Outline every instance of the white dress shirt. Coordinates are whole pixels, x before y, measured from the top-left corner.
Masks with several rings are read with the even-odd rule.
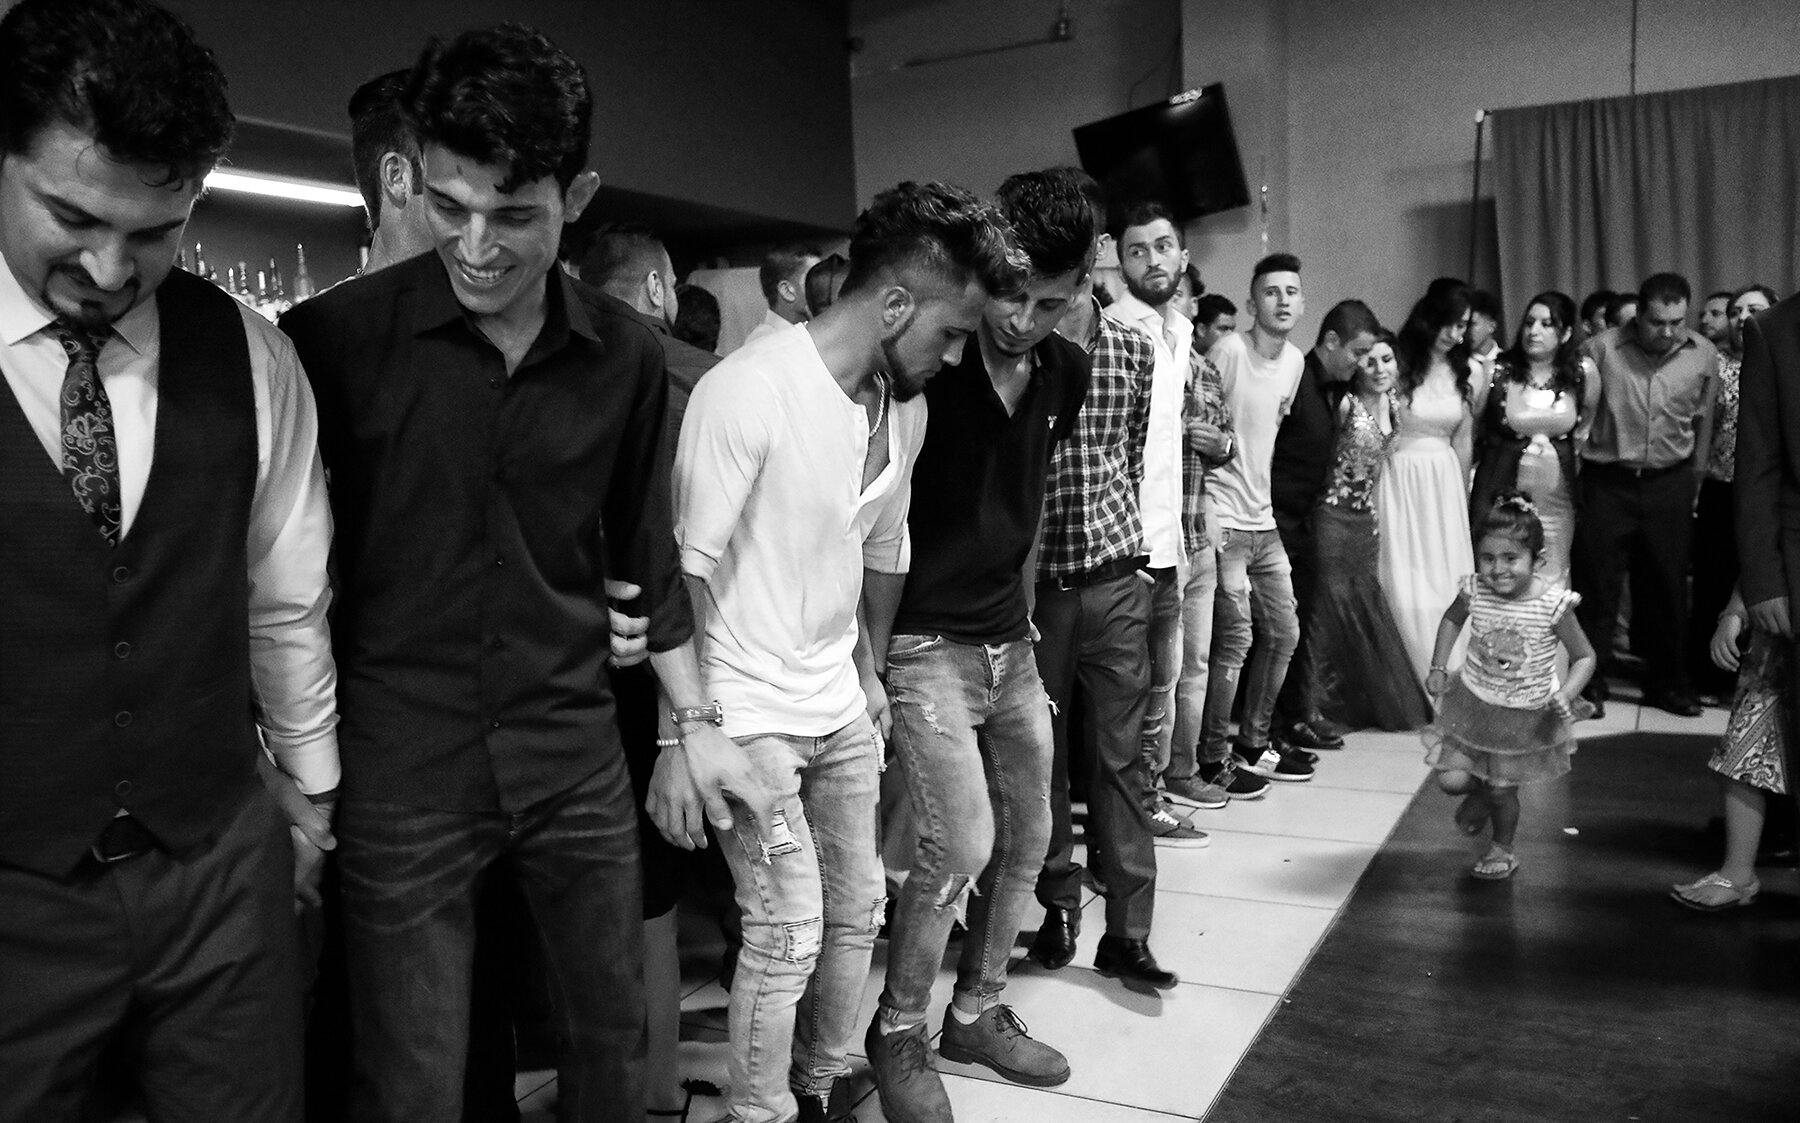
[[[820,358],[810,332],[799,327],[767,336],[728,355],[695,386],[682,427],[675,464],[675,528],[684,573],[705,581],[708,603],[695,606],[705,625],[700,661],[708,692],[724,709],[724,731],[735,738],[760,733],[823,737],[849,724],[867,705],[853,661],[863,572],[905,573],[911,560],[907,521],[912,473],[926,435],[926,398],[888,402],[888,464],[866,488],[862,483],[871,432],[867,411],[844,392]]]
[[[1148,335],[1155,345],[1150,407],[1139,497],[1140,514],[1151,568],[1176,567],[1183,558],[1182,509],[1182,407],[1191,358],[1194,325],[1168,301],[1160,311],[1128,293],[1107,307],[1103,313]]]
[[[339,782],[335,697],[336,674],[326,617],[330,597],[326,568],[332,526],[317,443],[317,417],[310,387],[288,339],[248,307],[242,309],[253,380],[258,459],[247,540],[251,671],[262,731],[279,764],[309,795],[333,790]],[[121,538],[129,535],[151,472],[158,399],[160,320],[154,299],[147,299],[115,323],[98,356],[99,376],[111,405],[119,462]],[[55,317],[25,290],[0,256],[0,372],[52,462],[61,470],[61,389],[70,360],[51,328]]]

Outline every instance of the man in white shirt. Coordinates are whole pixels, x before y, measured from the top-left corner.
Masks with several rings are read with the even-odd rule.
[[[681,433],[676,460],[676,533],[696,617],[703,677],[723,723],[776,801],[777,820],[758,824],[746,813],[722,839],[743,914],[743,948],[730,994],[731,1108],[736,1119],[824,1119],[833,1084],[846,1073],[886,894],[876,841],[878,788],[888,704],[857,617],[865,571],[899,575],[909,568],[907,513],[912,469],[925,435],[924,385],[944,364],[957,362],[990,294],[1015,290],[1025,268],[994,208],[957,187],[909,184],[880,194],[857,221],[850,247],[850,270],[837,302],[802,330],[776,332],[733,353],[696,385]],[[734,793],[697,792],[678,751],[659,759],[649,807],[667,838],[681,846],[702,835],[700,801]]]
[[[1184,236],[1168,210],[1152,201],[1128,208],[1114,233],[1127,293],[1104,310],[1107,316],[1139,329],[1154,342],[1156,356],[1139,504],[1149,558],[1145,571],[1153,583],[1149,637],[1152,683],[1142,731],[1142,752],[1151,781],[1148,811],[1161,813],[1157,839],[1165,845],[1203,844],[1207,836],[1196,828],[1175,826],[1182,820],[1154,785],[1170,765],[1174,724],[1174,699],[1183,664],[1184,644],[1192,644],[1203,662],[1211,642],[1210,613],[1193,635],[1184,636],[1182,606],[1189,598],[1211,606],[1216,586],[1215,558],[1206,550],[1189,557],[1184,547],[1182,453],[1186,434],[1181,410],[1197,365],[1193,345],[1195,326],[1174,301],[1179,280],[1190,266]],[[1231,435],[1196,419],[1207,430],[1197,435],[1204,455],[1221,460],[1230,452]],[[1216,790],[1198,792],[1202,798],[1189,806],[1224,807],[1227,796]]]
[[[8,698],[0,713],[0,1120],[75,1119],[91,1106],[101,1051],[128,1034],[133,1078],[151,1118],[301,1120],[301,1021],[294,892],[311,899],[339,773],[326,570],[330,531],[312,397],[293,350],[267,322],[171,263],[204,178],[224,153],[233,127],[222,73],[185,24],[143,0],[22,0],[0,20],[0,373],[0,677]]]
[[[1300,632],[1290,564],[1279,535],[1272,502],[1271,465],[1277,432],[1294,399],[1304,366],[1304,354],[1287,339],[1304,310],[1299,259],[1281,252],[1264,258],[1255,265],[1249,293],[1254,322],[1250,332],[1228,335],[1208,355],[1223,377],[1226,397],[1236,422],[1236,450],[1231,460],[1212,475],[1208,490],[1220,528],[1217,550],[1218,584],[1207,700],[1202,724],[1200,777],[1215,784],[1230,765],[1228,735],[1232,705],[1248,657],[1250,670],[1236,751],[1246,769],[1270,780],[1303,781],[1312,778],[1312,766],[1296,752],[1278,750],[1270,744],[1271,716]]]
[[[808,272],[822,259],[817,250],[809,247],[787,247],[770,251],[764,258],[759,269],[759,281],[768,305],[764,318],[745,338],[746,345],[767,335],[808,320],[810,313],[805,294],[805,285]]]

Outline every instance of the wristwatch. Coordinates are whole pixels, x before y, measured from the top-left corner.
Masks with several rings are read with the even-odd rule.
[[[705,723],[717,726],[723,726],[724,712],[722,707],[716,700],[705,705],[689,707],[676,707],[671,712],[671,718],[677,726],[696,723]]]

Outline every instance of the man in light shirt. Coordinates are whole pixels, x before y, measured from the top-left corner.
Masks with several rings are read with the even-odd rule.
[[[924,385],[943,365],[957,363],[990,295],[1017,289],[1024,267],[996,210],[957,187],[906,184],[877,196],[852,231],[849,274],[835,303],[805,328],[775,332],[734,352],[697,383],[680,437],[676,466],[676,534],[702,641],[702,674],[725,732],[739,743],[762,786],[772,790],[780,820],[756,824],[748,814],[721,836],[743,914],[743,943],[729,1005],[731,1110],[737,1121],[823,1120],[835,1081],[846,1075],[885,897],[876,837],[878,786],[888,702],[858,616],[865,574],[899,575],[909,567],[907,519],[911,472],[925,437]],[[676,754],[664,754],[653,782],[649,808],[667,837],[681,846],[701,832],[699,792]],[[932,1063],[922,1034],[899,1037],[871,1059],[917,1069]]]
[[[110,1042],[129,1038],[132,1075],[150,1118],[301,1120],[301,1021],[294,891],[310,899],[339,774],[325,568],[331,534],[311,396],[292,347],[262,319],[201,280],[170,268],[196,197],[233,133],[223,74],[185,24],[142,0],[22,0],[0,23],[0,372],[0,683],[0,995],[0,1120],[75,1119],[92,1106],[98,1058]]]
[[[1235,420],[1237,447],[1231,460],[1215,473],[1208,487],[1221,532],[1216,545],[1219,589],[1215,604],[1214,641],[1201,739],[1200,777],[1217,784],[1233,764],[1228,737],[1232,705],[1248,658],[1249,674],[1235,754],[1244,768],[1268,780],[1304,781],[1312,778],[1312,766],[1295,750],[1277,750],[1270,739],[1273,710],[1299,636],[1299,625],[1290,564],[1279,534],[1272,499],[1272,460],[1278,429],[1292,405],[1304,367],[1304,354],[1287,339],[1304,310],[1299,259],[1279,252],[1264,258],[1255,265],[1249,293],[1254,322],[1250,332],[1231,334],[1214,345],[1209,357],[1223,377],[1226,398]]]
[[[1190,600],[1211,607],[1216,581],[1215,561],[1209,549],[1187,555],[1183,530],[1183,443],[1189,439],[1182,417],[1186,392],[1205,359],[1193,352],[1194,323],[1180,312],[1174,299],[1178,282],[1190,264],[1183,234],[1165,207],[1149,201],[1128,208],[1114,233],[1127,293],[1105,310],[1106,316],[1139,329],[1155,344],[1156,357],[1139,505],[1149,557],[1145,572],[1153,582],[1149,634],[1152,680],[1142,735],[1142,753],[1153,784],[1169,768],[1175,723],[1174,700],[1184,661],[1184,643],[1191,645],[1200,666],[1205,666],[1211,642],[1210,612],[1199,618],[1206,622],[1184,638],[1182,605]],[[1231,450],[1232,434],[1195,419],[1208,430],[1194,436],[1204,454],[1222,464]],[[1204,832],[1172,825],[1155,833],[1166,846],[1206,840]],[[1186,806],[1216,808],[1226,805],[1224,792],[1195,785]],[[1148,811],[1162,813],[1164,824],[1179,818],[1152,786]],[[1180,747],[1190,763],[1194,745]]]
[[[786,247],[770,251],[764,258],[759,269],[759,280],[768,308],[762,321],[747,334],[745,343],[755,342],[766,335],[808,320],[811,314],[807,303],[805,287],[808,272],[822,259],[817,250],[809,247]]]

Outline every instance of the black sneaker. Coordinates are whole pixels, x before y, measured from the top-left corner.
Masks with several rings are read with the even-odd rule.
[[[1291,757],[1311,767],[1316,766],[1321,759],[1319,754],[1289,742],[1283,735],[1277,733],[1272,735],[1271,746],[1284,758]],[[1253,761],[1260,756],[1263,749],[1254,749],[1235,739],[1232,743],[1236,754],[1246,761]]]
[[[1246,757],[1243,767],[1250,772],[1270,780],[1285,782],[1299,782],[1310,781],[1315,773],[1313,767],[1291,751],[1285,753],[1272,746],[1264,749],[1253,758]]]
[[[1268,788],[1268,781],[1239,767],[1235,754],[1228,754],[1224,762],[1217,764],[1201,763],[1199,774],[1204,782],[1222,788],[1230,800],[1252,800],[1264,798]]]

